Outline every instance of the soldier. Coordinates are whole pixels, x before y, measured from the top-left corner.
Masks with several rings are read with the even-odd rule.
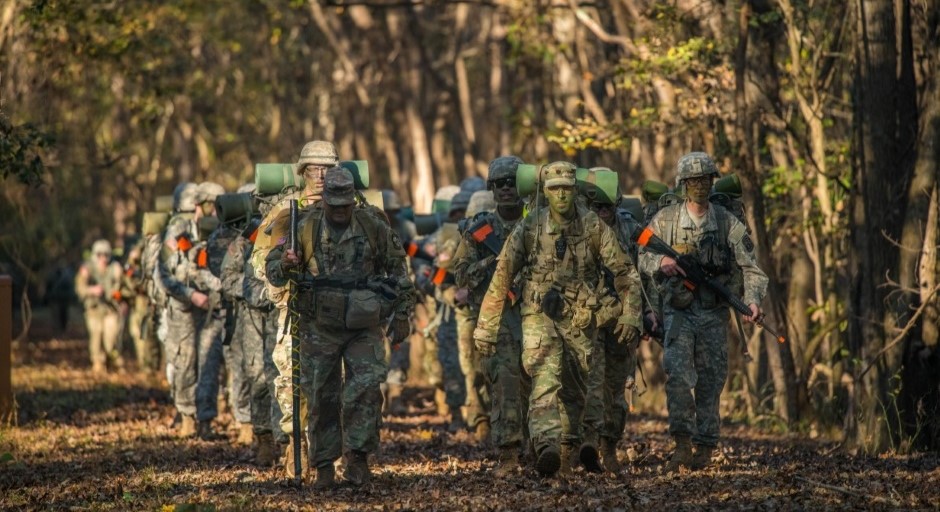
[[[580,429],[585,401],[584,382],[594,365],[596,329],[616,321],[616,333],[625,343],[634,337],[640,322],[639,314],[604,292],[603,266],[609,269],[617,296],[626,296],[639,285],[639,276],[617,242],[615,234],[591,211],[575,202],[575,166],[567,162],[556,162],[541,168],[540,179],[549,206],[533,213],[514,228],[501,252],[496,269],[480,309],[480,316],[474,336],[476,346],[484,356],[494,354],[506,301],[518,274],[522,276],[521,307],[523,341],[522,364],[532,379],[532,391],[529,401],[529,430],[536,453],[535,469],[543,475],[570,471],[570,458],[576,453],[586,467],[599,467],[597,447],[587,443],[577,446],[581,438]]]
[[[211,421],[215,416],[216,396],[209,397],[204,393],[197,399],[200,370],[211,364],[206,356],[211,348],[202,342],[209,338],[201,338],[201,331],[210,321],[221,284],[207,269],[198,267],[198,253],[194,248],[200,241],[199,221],[206,214],[198,203],[199,187],[194,184],[186,184],[183,188],[178,187],[177,210],[169,222],[165,234],[158,267],[161,282],[168,297],[168,306],[166,315],[167,329],[167,358],[172,360],[172,381],[174,401],[181,418],[180,437],[190,437],[198,433],[201,438],[212,438]],[[197,433],[196,421],[198,413],[200,420]]]
[[[248,221],[239,235],[229,246],[221,267],[221,277],[224,295],[236,310],[230,346],[238,347],[239,360],[232,363],[240,367],[249,396],[250,423],[254,439],[253,447],[256,463],[265,468],[274,462],[276,447],[290,442],[280,429],[280,410],[272,398],[274,394],[274,380],[277,376],[277,370],[272,357],[277,338],[277,309],[269,298],[263,281],[257,279],[249,260],[259,229],[260,217]],[[267,213],[271,206],[265,204],[261,212]]]
[[[624,397],[625,389],[632,389],[636,367],[636,352],[638,347],[639,335],[623,343],[610,326],[598,330],[598,338],[595,348],[599,356],[598,362],[590,374],[587,387],[588,403],[585,418],[586,437],[600,437],[603,464],[608,471],[617,473],[621,470],[616,451],[617,445],[623,434],[629,409]],[[629,212],[620,207],[621,195],[619,185],[611,198],[600,188],[590,187],[585,190],[589,207],[607,225],[612,229],[622,249],[636,265],[637,247],[633,237],[641,226]],[[632,287],[628,296],[620,298],[628,303],[632,311],[639,312],[643,301],[640,287]],[[601,425],[601,430],[595,433],[590,431],[592,425]],[[611,171],[605,168],[595,168],[591,171]]]
[[[293,453],[293,443],[287,442],[293,434],[293,409],[291,375],[291,338],[285,326],[287,322],[287,287],[275,285],[268,280],[265,261],[267,256],[277,243],[283,243],[282,238],[286,240],[289,216],[289,201],[296,199],[302,212],[322,208],[322,194],[325,174],[327,169],[340,163],[335,145],[326,141],[310,141],[303,146],[294,171],[305,179],[303,190],[285,195],[276,202],[262,221],[250,260],[256,278],[265,281],[268,296],[278,310],[277,323],[278,338],[272,354],[272,360],[278,372],[274,382],[275,398],[280,411],[280,429],[285,435],[278,440],[286,443],[283,462],[288,478],[294,478]],[[327,422],[339,421],[340,393],[338,379],[328,379],[328,386],[333,385],[331,392],[323,392],[323,400],[332,400],[329,406],[325,406],[317,413]],[[302,387],[300,419],[302,429],[309,434],[307,398]],[[303,468],[306,472],[308,449],[302,451]],[[301,441],[306,447],[307,443],[305,435]]]
[[[363,485],[371,479],[367,456],[378,448],[382,400],[380,386],[387,374],[384,334],[386,319],[391,315],[392,344],[397,345],[410,334],[409,314],[414,303],[413,292],[406,268],[405,253],[397,236],[389,227],[363,208],[356,208],[354,182],[350,171],[334,166],[326,173],[323,194],[323,208],[307,211],[299,237],[301,249],[298,253],[279,245],[267,257],[267,276],[273,285],[287,285],[289,271],[300,266],[311,286],[302,288],[297,300],[301,308],[299,331],[301,338],[301,380],[309,402],[308,420],[312,433],[311,465],[317,468],[316,488],[328,488],[334,485],[334,462],[347,450],[346,479],[355,485]],[[339,381],[342,389],[342,421],[328,421],[317,413],[337,404],[323,393],[333,393],[331,379]]]
[[[82,264],[76,277],[75,284],[76,293],[84,305],[86,325],[89,336],[89,350],[93,371],[97,373],[106,371],[109,362],[114,369],[123,368],[123,359],[120,353],[119,341],[121,332],[121,313],[120,309],[122,278],[122,270],[120,264],[112,261],[112,251],[110,243],[105,239],[94,241],[91,252],[91,259]]]
[[[458,301],[463,295],[473,313],[468,341],[461,331],[461,347],[469,341],[472,349],[473,367],[482,374],[487,387],[483,398],[488,398],[493,411],[492,417],[487,413],[486,420],[490,423],[492,440],[499,450],[499,463],[495,471],[497,477],[506,477],[518,468],[520,451],[524,449],[527,439],[526,414],[528,396],[531,389],[531,381],[522,367],[522,323],[519,303],[511,301],[505,306],[496,340],[495,352],[484,359],[472,344],[473,327],[476,323],[480,307],[496,267],[496,261],[504,243],[523,216],[523,207],[515,184],[517,167],[523,161],[514,155],[496,158],[489,165],[487,187],[496,204],[495,212],[485,211],[475,215],[470,219],[454,260],[454,266],[457,284],[463,291],[458,291]]]
[[[152,326],[148,328],[148,322],[151,311],[151,302],[147,294],[147,283],[148,279],[144,271],[143,260],[144,250],[148,242],[146,236],[142,236],[133,246],[128,253],[124,274],[125,282],[124,288],[129,291],[129,297],[132,301],[128,319],[128,329],[134,344],[138,370],[153,373],[158,372],[160,361],[160,346]]]
[[[663,366],[667,377],[666,386],[670,433],[675,441],[675,448],[664,470],[671,473],[683,465],[693,470],[703,468],[709,464],[719,438],[719,399],[727,374],[727,326],[729,319],[729,306],[707,287],[698,286],[694,292],[683,286],[684,271],[673,258],[642,250],[640,256],[641,268],[659,282],[663,301],[664,347]],[[694,152],[682,157],[678,163],[677,186],[684,189],[686,201],[661,208],[649,225],[656,234],[680,253],[693,255],[707,272],[728,284],[730,289],[744,287],[743,299],[753,313],[745,320],[754,321],[761,315],[760,304],[766,292],[768,277],[757,267],[754,245],[743,224],[724,208],[709,203],[708,198],[713,181],[719,174],[716,165],[706,153]]]

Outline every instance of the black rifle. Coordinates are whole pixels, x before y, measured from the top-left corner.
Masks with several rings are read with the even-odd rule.
[[[732,308],[748,318],[752,314],[750,307],[724,285],[704,270],[698,262],[689,255],[682,255],[677,252],[668,244],[656,235],[651,228],[646,227],[636,235],[636,243],[641,246],[655,253],[667,256],[675,260],[680,268],[685,272],[684,284],[689,290],[693,291],[700,286],[707,286],[729,303]],[[757,325],[762,327],[777,339],[778,343],[786,343],[786,338],[764,323],[764,315],[763,313],[754,321]]]
[[[298,486],[302,486],[301,436],[300,363],[299,344],[298,340],[299,314],[297,307],[298,288],[297,284],[299,271],[295,266],[290,272],[288,307],[288,321],[290,326],[291,344],[291,372],[292,394],[292,433],[294,476],[294,483]],[[290,200],[290,208],[289,247],[296,255],[298,247],[298,200]]]

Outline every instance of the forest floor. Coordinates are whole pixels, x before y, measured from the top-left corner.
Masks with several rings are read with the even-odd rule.
[[[374,481],[365,488],[342,487],[327,493],[287,486],[280,470],[258,468],[251,461],[249,448],[233,444],[237,434],[227,413],[220,417],[218,428],[226,433],[225,441],[178,440],[171,426],[174,411],[163,380],[136,373],[94,375],[90,370],[84,341],[77,335],[29,342],[14,348],[13,379],[18,411],[17,426],[0,428],[0,509],[153,510],[307,509],[312,510],[574,510],[687,509],[940,509],[940,459],[937,454],[871,457],[845,455],[836,444],[805,440],[796,436],[764,433],[743,425],[723,424],[720,465],[705,471],[664,476],[659,469],[671,447],[664,416],[637,415],[631,418],[619,452],[621,460],[630,460],[620,475],[594,475],[579,470],[567,479],[540,478],[528,466],[509,479],[494,479],[495,450],[475,443],[471,433],[448,434],[445,420],[433,414],[430,390],[411,391],[408,416],[385,418],[380,452],[373,459]]]

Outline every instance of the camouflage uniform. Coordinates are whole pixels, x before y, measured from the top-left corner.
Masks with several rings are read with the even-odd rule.
[[[454,258],[454,266],[457,285],[469,290],[467,311],[471,311],[472,322],[466,330],[461,330],[461,346],[472,353],[472,361],[465,363],[464,371],[474,376],[472,383],[468,378],[468,390],[479,385],[478,380],[483,381],[485,388],[476,390],[481,399],[479,414],[490,421],[492,441],[497,447],[517,449],[522,446],[526,437],[526,401],[531,388],[531,381],[522,367],[521,358],[522,323],[519,303],[510,303],[505,306],[496,340],[496,352],[488,357],[482,357],[472,344],[473,329],[476,325],[480,307],[496,266],[496,255],[481,241],[477,241],[469,228],[486,224],[493,229],[492,235],[501,247],[520,219],[510,220],[502,218],[498,212],[482,212],[470,219],[462,241]]]
[[[598,291],[604,287],[602,266],[610,270],[618,296],[626,296],[639,286],[639,276],[617,242],[615,235],[593,212],[574,202],[564,224],[557,224],[551,214],[551,208],[543,208],[530,215],[512,231],[500,255],[495,273],[483,302],[474,341],[483,352],[491,351],[500,327],[506,299],[517,274],[522,273],[521,307],[523,340],[522,355],[523,366],[532,379],[528,416],[530,434],[538,456],[536,467],[540,472],[549,474],[557,471],[565,452],[579,441],[585,401],[585,382],[595,363],[596,317],[604,313],[603,325],[617,317],[618,324],[636,328],[640,322],[640,312],[633,310],[628,300],[621,305],[602,296]],[[575,167],[560,161],[542,169],[546,188],[575,186]],[[543,298],[546,305],[554,303],[554,321],[543,307]]]
[[[365,461],[365,455],[378,449],[382,401],[380,386],[387,374],[383,313],[393,313],[406,321],[413,303],[413,295],[407,275],[404,251],[395,233],[363,208],[354,208],[350,224],[344,228],[336,228],[331,225],[324,210],[314,209],[306,213],[299,237],[304,278],[314,281],[312,286],[299,293],[297,300],[300,316],[299,335],[301,339],[301,384],[309,401],[308,420],[312,434],[311,466],[331,473],[333,462],[342,455],[344,446],[350,453],[352,462]],[[353,179],[348,170],[333,167],[325,177],[324,199],[332,206],[354,205]],[[284,247],[280,244],[267,255],[267,277],[276,287],[288,284],[288,276],[281,264]],[[331,393],[331,380],[342,384],[342,422],[323,415],[337,410],[329,397],[324,397],[324,390]],[[387,279],[394,282],[398,297],[394,304],[383,302],[375,288]]]
[[[254,434],[261,436],[274,433],[276,442],[286,444],[289,440],[279,427],[280,409],[272,399],[277,371],[272,358],[277,336],[277,310],[267,295],[264,282],[257,279],[248,261],[252,251],[251,239],[240,236],[231,243],[222,264],[221,273],[224,294],[237,310],[232,343],[241,345],[241,359],[233,364],[240,366],[242,375],[249,391],[250,405],[250,419]]]
[[[93,245],[91,260],[82,264],[75,280],[75,290],[84,307],[86,324],[89,336],[89,349],[91,362],[95,371],[104,371],[109,362],[116,367],[123,367],[119,344],[121,332],[120,304],[123,271],[119,263],[110,261],[111,255],[111,245],[105,240],[98,240]],[[100,254],[109,258],[103,268],[96,259]],[[103,287],[99,295],[92,294],[90,288],[97,285]]]
[[[153,372],[157,371],[160,363],[160,347],[154,329],[148,324],[152,309],[150,300],[147,294],[147,277],[145,273],[142,259],[144,249],[147,244],[147,238],[141,238],[132,248],[129,252],[125,272],[125,286],[132,304],[127,319],[129,333],[134,343],[135,353],[139,370]]]
[[[719,438],[719,399],[727,374],[727,326],[729,319],[729,307],[705,286],[697,287],[694,293],[683,287],[679,277],[664,278],[659,269],[663,256],[650,252],[640,251],[641,270],[662,282],[664,326],[664,348],[663,365],[667,378],[666,387],[670,434],[678,440],[691,438],[694,443],[703,447],[715,447]],[[716,205],[709,206],[704,217],[698,222],[690,216],[686,202],[662,208],[651,221],[650,228],[662,239],[681,253],[692,254],[719,279],[727,282],[732,291],[743,283],[743,299],[746,304],[760,304],[766,292],[768,277],[757,267],[754,246],[743,224],[724,208]],[[693,176],[707,175],[702,168],[717,176],[717,169],[705,153],[693,153],[682,158],[679,163],[680,178],[691,171]]]

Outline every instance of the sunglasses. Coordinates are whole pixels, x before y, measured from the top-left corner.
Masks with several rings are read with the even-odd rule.
[[[503,178],[495,180],[491,182],[495,188],[511,187],[515,187],[516,182],[515,178],[507,177],[508,178]]]

